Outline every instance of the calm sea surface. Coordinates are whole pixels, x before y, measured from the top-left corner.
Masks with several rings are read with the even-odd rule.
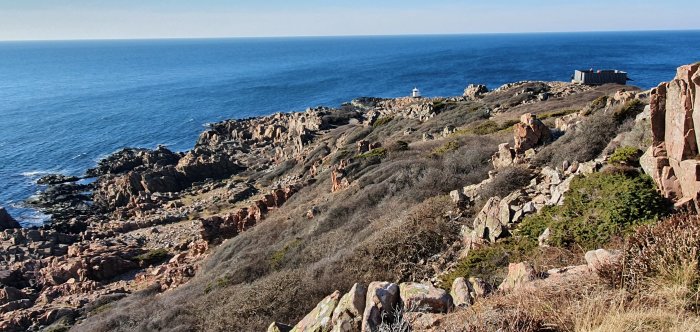
[[[191,148],[205,123],[226,119],[265,115],[277,112],[303,111],[307,107],[322,105],[333,106],[360,96],[396,97],[407,95],[415,85],[427,96],[459,96],[468,83],[481,83],[493,88],[505,83],[523,80],[569,80],[575,68],[608,68],[628,71],[636,86],[648,88],[673,78],[676,66],[700,60],[700,31],[666,32],[584,33],[438,36],[238,39],[118,41],[14,42],[0,42],[0,203],[25,225],[40,224],[45,217],[23,206],[22,201],[41,189],[33,183],[41,175],[52,172],[80,175],[100,158],[123,147],[153,147],[162,142],[177,151]]]

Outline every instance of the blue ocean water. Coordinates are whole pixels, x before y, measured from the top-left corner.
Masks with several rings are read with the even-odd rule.
[[[26,225],[41,223],[44,217],[22,205],[22,201],[41,189],[33,183],[42,173],[55,172],[80,175],[100,158],[123,147],[154,147],[161,142],[176,150],[190,149],[205,123],[226,119],[265,115],[277,112],[301,111],[308,107],[322,105],[334,106],[360,96],[396,97],[406,95],[417,85],[428,96],[458,96],[468,83],[481,83],[493,88],[505,83],[522,80],[569,80],[575,68],[608,68],[628,71],[635,85],[647,89],[673,77],[677,66],[700,60],[700,31],[675,31],[671,32],[627,32],[375,37],[348,37],[112,41],[0,42],[0,111],[3,127],[0,137],[0,203]]]

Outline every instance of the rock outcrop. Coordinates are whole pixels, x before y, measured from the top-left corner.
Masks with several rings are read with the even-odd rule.
[[[484,85],[478,84],[471,84],[465,88],[463,95],[464,96],[472,100],[475,100],[481,98],[484,94],[489,92],[488,88]]]
[[[690,206],[699,212],[700,176],[700,158],[698,160],[700,140],[700,97],[697,92],[700,86],[700,64],[680,66],[675,77],[671,82],[661,84],[650,92],[650,119],[653,138],[652,146],[645,152],[640,161],[645,172],[651,175],[664,196],[673,199],[678,206]]]
[[[524,153],[527,150],[546,143],[551,140],[551,133],[549,128],[532,113],[525,113],[520,118],[520,122],[515,125],[514,130],[514,142],[515,140],[514,149],[516,154]]]
[[[0,207],[0,231],[7,229],[19,228],[20,226],[18,222],[14,219],[9,214],[4,207]]]

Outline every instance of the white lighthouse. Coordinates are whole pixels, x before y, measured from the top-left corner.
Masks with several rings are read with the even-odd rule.
[[[420,90],[416,87],[415,86],[413,90],[412,91],[412,95],[410,95],[414,98],[420,98],[421,96]]]

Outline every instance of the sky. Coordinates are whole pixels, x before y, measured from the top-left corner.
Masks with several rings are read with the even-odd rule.
[[[581,31],[648,30],[673,30],[700,29],[700,24],[696,14],[700,12],[700,0],[590,0],[582,1],[560,0],[461,0],[257,0],[0,0],[0,40],[122,39],[145,38],[198,38],[286,36],[444,34]]]

